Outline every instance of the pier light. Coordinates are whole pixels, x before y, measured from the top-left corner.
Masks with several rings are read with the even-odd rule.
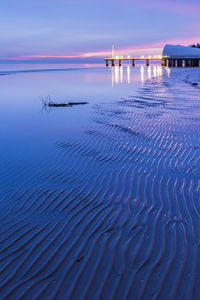
[[[151,56],[148,57],[151,58]]]
[[[141,56],[141,58],[144,58],[144,56]]]
[[[119,59],[119,56],[115,56],[115,59]]]
[[[130,56],[127,56],[128,59],[130,59]]]
[[[121,56],[121,59],[123,59],[123,56]]]

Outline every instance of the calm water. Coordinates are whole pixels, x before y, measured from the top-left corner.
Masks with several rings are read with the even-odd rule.
[[[198,283],[200,279],[199,271],[200,209],[200,132],[200,69],[167,69],[154,65],[148,68],[142,65],[133,68],[129,66],[110,68],[99,65],[2,65],[0,67],[0,135],[1,139],[0,156],[0,209],[1,240],[0,247],[0,299],[199,299],[200,289]],[[54,102],[87,101],[88,105],[65,108],[44,109],[40,98],[50,95]]]

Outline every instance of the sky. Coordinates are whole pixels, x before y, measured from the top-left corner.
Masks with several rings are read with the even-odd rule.
[[[100,62],[103,57],[110,56],[112,44],[115,44],[115,55],[128,55],[132,56],[145,55],[158,55],[162,54],[162,48],[166,43],[187,45],[200,41],[200,1],[198,0],[159,0],[59,0],[0,0],[0,62]]]

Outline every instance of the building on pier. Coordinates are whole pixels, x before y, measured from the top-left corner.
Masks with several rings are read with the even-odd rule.
[[[200,48],[199,43],[196,45],[187,46],[175,45],[165,45],[162,56],[163,62],[167,67],[167,63],[169,67],[183,67],[181,66],[190,67],[199,67],[200,65]]]
[[[195,45],[187,46],[175,45],[171,45],[167,44],[163,49],[163,57],[174,57],[179,58],[177,57],[181,58],[179,59],[187,57],[192,59],[193,58],[200,58],[200,48],[199,44]]]

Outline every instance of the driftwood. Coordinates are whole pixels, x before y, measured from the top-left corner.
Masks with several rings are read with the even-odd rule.
[[[69,106],[71,107],[75,105],[81,105],[88,104],[88,102],[76,102],[62,103],[54,103],[52,102],[47,105],[50,107],[69,107]]]
[[[50,96],[49,96],[45,98],[41,98],[42,101],[44,106],[47,107],[45,106],[52,107],[71,107],[77,105],[84,105],[89,103],[87,102],[82,101],[80,102],[75,102],[61,103],[57,103],[52,101]]]

